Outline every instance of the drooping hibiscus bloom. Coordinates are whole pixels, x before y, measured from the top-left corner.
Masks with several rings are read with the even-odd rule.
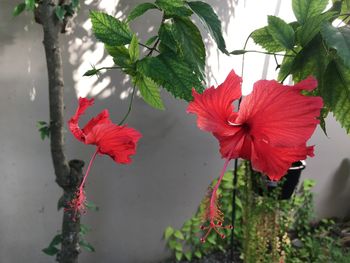
[[[76,112],[68,122],[70,131],[80,141],[86,144],[96,145],[96,150],[89,164],[81,184],[76,193],[76,197],[69,203],[70,207],[76,211],[84,211],[86,199],[84,192],[84,185],[92,164],[97,154],[105,154],[111,157],[116,163],[127,164],[132,162],[130,157],[136,153],[136,148],[138,140],[142,137],[138,131],[125,125],[121,126],[114,124],[110,119],[108,110],[104,110],[95,117],[93,118],[81,129],[78,123],[79,119],[85,112],[94,103],[94,99],[79,98],[79,104]]]
[[[313,146],[307,146],[306,143],[310,138],[319,122],[318,118],[323,104],[322,99],[318,97],[306,96],[301,94],[302,90],[310,91],[316,88],[317,82],[312,76],[293,86],[283,85],[273,80],[261,80],[255,83],[252,93],[243,98],[239,111],[234,111],[233,102],[241,97],[241,78],[231,71],[225,81],[216,88],[211,87],[200,94],[193,90],[194,100],[189,104],[187,112],[196,114],[198,127],[213,134],[219,140],[221,156],[226,160],[217,185],[213,190],[209,207],[208,217],[210,224],[209,231],[213,228],[222,226],[222,222],[215,219],[220,212],[217,205],[216,192],[229,161],[236,158],[250,160],[254,169],[266,175],[272,180],[277,181],[281,179],[293,162],[305,159],[309,156],[313,156]]]

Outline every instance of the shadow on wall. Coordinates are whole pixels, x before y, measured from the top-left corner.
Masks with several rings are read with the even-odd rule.
[[[100,67],[113,65],[113,61],[105,51],[102,44],[97,41],[93,36],[89,19],[89,10],[101,10],[121,19],[125,18],[130,11],[138,4],[144,2],[140,0],[128,1],[130,0],[110,1],[100,0],[102,1],[88,1],[92,3],[83,4],[81,9],[78,15],[75,19],[71,34],[67,38],[67,42],[68,57],[63,57],[69,61],[64,65],[70,65],[65,67],[65,78],[68,79],[67,87],[74,86],[75,90],[77,96],[88,96],[103,99],[111,97],[116,97],[122,100],[127,99],[132,90],[129,78],[117,70],[112,70],[105,72],[98,78],[96,76],[90,77],[83,77],[82,75],[93,66]],[[142,42],[144,42],[149,38],[157,33],[162,14],[157,10],[149,10],[145,15],[137,19],[131,23],[131,28],[135,31]],[[235,15],[235,10],[238,0],[233,0],[224,1],[216,0],[206,1],[212,5],[220,18],[221,19],[224,33],[227,33],[229,21]],[[207,49],[207,56],[217,56],[218,52],[215,42],[205,33],[202,33]],[[210,83],[214,77],[209,64],[206,68],[207,83]],[[193,17],[195,22],[203,32],[203,27],[199,20]],[[72,78],[69,82],[70,74]],[[114,5],[117,1],[117,6]],[[147,51],[144,48],[143,52]]]
[[[328,190],[329,192],[325,199],[323,203],[326,207],[325,211],[330,215],[335,214],[346,216],[350,216],[350,210],[348,204],[350,197],[350,159],[346,158],[341,161],[341,162],[334,174],[329,181],[329,185]],[[338,200],[340,201],[337,206],[334,206],[334,200]],[[339,211],[334,211],[336,209]]]

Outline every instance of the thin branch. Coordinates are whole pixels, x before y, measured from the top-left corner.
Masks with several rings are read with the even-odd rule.
[[[128,110],[126,114],[122,120],[120,121],[118,125],[122,125],[128,117],[132,109],[133,99],[135,94],[136,88],[136,84],[134,84],[132,92],[131,97],[129,104]]]
[[[290,57],[295,57],[295,55],[283,54],[276,53],[270,52],[260,51],[254,50],[239,50],[242,51],[242,53],[238,54],[232,54],[235,55],[244,55],[246,53],[255,53],[264,54],[277,56]],[[244,51],[244,54],[243,52]]]
[[[158,52],[159,54],[160,52],[160,51],[154,47],[150,47],[142,43],[139,43],[139,45],[146,48],[151,51],[154,50]]]

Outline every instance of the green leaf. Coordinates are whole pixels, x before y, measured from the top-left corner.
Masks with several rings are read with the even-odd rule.
[[[329,113],[329,110],[325,108],[322,108],[321,111],[319,119],[320,121],[320,126],[322,129],[325,135],[328,137],[326,126],[326,124],[325,120],[327,117]]]
[[[181,252],[183,251],[183,248],[181,243],[177,242],[175,246],[175,250]]]
[[[86,208],[92,211],[98,211],[99,209],[99,207],[97,205],[90,201],[86,201],[85,206]]]
[[[108,45],[113,46],[118,46],[128,44],[130,43],[133,36],[127,24],[107,14],[100,12],[94,11],[90,11],[90,17],[92,22],[93,28],[94,33],[97,39]]]
[[[202,259],[202,254],[200,250],[196,250],[194,253],[195,256],[200,259],[201,257]]]
[[[79,5],[79,0],[72,0],[71,3],[73,9],[74,9],[78,8],[80,4]]]
[[[52,240],[50,244],[49,243],[49,247],[54,247],[61,243],[62,241],[62,236],[61,234],[57,234]]]
[[[90,227],[87,226],[87,225],[80,223],[80,233],[81,235],[85,235],[89,232],[91,231]]]
[[[291,25],[288,24],[283,20],[275,16],[268,16],[268,28],[267,26],[268,31],[276,42],[280,43],[279,44],[287,49],[292,49],[294,48],[295,40],[295,34],[293,29]]]
[[[294,63],[295,57],[292,57],[292,55],[296,55],[291,51],[287,51],[286,54],[287,56],[284,57],[282,63],[281,63],[278,75],[278,81],[281,81],[286,79],[292,72],[293,65]]]
[[[161,24],[158,34],[162,45],[164,45],[173,52],[176,53],[177,53],[177,43],[174,36],[174,27],[173,23],[165,22]]]
[[[241,55],[246,53],[248,51],[244,50],[235,50],[231,52],[230,53],[230,54],[235,55]]]
[[[181,231],[177,230],[176,230],[174,234],[175,237],[179,239],[184,240],[185,239]]]
[[[187,3],[195,14],[200,18],[203,23],[207,28],[209,32],[217,44],[218,47],[223,53],[228,54],[228,50],[227,52],[226,47],[225,41],[223,37],[222,32],[221,22],[212,7],[208,4],[204,2],[200,1],[194,1],[192,2],[187,2]]]
[[[83,76],[91,76],[96,75],[99,71],[96,69],[92,69],[87,71],[86,71]]]
[[[139,90],[144,101],[154,108],[163,110],[165,108],[164,107],[160,94],[159,86],[151,79],[141,74],[138,74],[134,81]]]
[[[150,45],[154,43],[158,38],[158,36],[154,36],[150,37],[146,42],[145,45],[149,46]]]
[[[217,240],[216,235],[209,235],[207,239],[207,243],[208,242],[213,245],[216,245],[216,238]]]
[[[129,50],[124,46],[113,46],[105,45],[105,47],[108,53],[112,56],[115,63],[116,64],[124,68],[127,68],[131,66],[132,64],[131,58],[130,57]]]
[[[188,251],[184,253],[185,258],[189,261],[193,260],[192,259],[192,251]]]
[[[331,18],[334,17],[335,13],[333,12],[327,12],[323,14],[318,16],[308,18],[305,23],[305,24],[301,26],[297,33],[297,36],[301,46],[305,46],[320,32],[322,24],[326,21],[327,21]]]
[[[26,4],[25,3],[21,3],[16,6],[15,7],[13,10],[12,14],[13,16],[17,16],[22,13],[25,9],[26,8]]]
[[[47,255],[52,256],[56,255],[59,251],[60,250],[55,247],[48,247],[43,249],[42,248],[42,252],[46,254]]]
[[[294,82],[298,82],[306,78],[311,75],[316,77],[320,81],[328,64],[328,57],[326,52],[322,44],[321,37],[318,35],[305,47],[297,54],[293,61],[293,65],[291,67],[291,73],[293,77]]]
[[[89,243],[85,240],[80,240],[79,245],[86,250],[90,252],[95,252],[95,248]]]
[[[27,10],[32,11],[34,11],[35,5],[35,0],[25,0],[25,5]]]
[[[350,69],[348,68],[338,59],[330,62],[325,73],[324,74],[324,78],[319,88],[321,96],[324,100],[325,105],[332,111],[336,119],[346,131],[348,133],[350,133]]]
[[[175,250],[176,247],[178,243],[176,240],[169,240],[168,243],[169,248],[172,248],[170,249]]]
[[[139,58],[139,44],[138,39],[135,33],[132,38],[131,42],[129,46],[129,52],[131,61],[134,62],[138,60]]]
[[[308,18],[320,15],[324,10],[328,4],[329,0],[293,0],[292,3],[292,8],[295,15],[298,21],[302,24],[304,24]]]
[[[350,28],[346,26],[338,28],[334,27],[329,23],[326,23],[322,25],[321,33],[328,46],[335,49],[337,52],[338,56],[342,59],[346,66],[350,68]]]
[[[310,179],[305,179],[303,183],[303,189],[304,191],[308,191],[312,189],[316,184],[316,182],[314,180]]]
[[[55,13],[57,18],[61,21],[63,21],[66,13],[66,9],[63,7],[59,5],[55,8]]]
[[[182,0],[156,0],[155,4],[162,10],[165,12],[165,16],[168,17],[184,17],[191,16],[193,12],[188,8],[185,6],[185,2]]]
[[[164,236],[165,240],[167,240],[173,235],[174,231],[174,230],[173,228],[169,226],[169,227],[166,228],[164,232]]]
[[[129,23],[129,22],[142,15],[146,12],[151,9],[157,9],[157,6],[155,4],[151,3],[142,3],[138,5],[130,12],[130,14],[128,16],[126,21]]]
[[[285,49],[280,43],[275,40],[269,32],[268,29],[267,25],[266,27],[261,28],[254,31],[251,36],[254,41],[257,45],[259,45],[269,52],[280,52],[285,50]]]
[[[41,139],[43,140],[47,137],[48,139],[50,136],[50,126],[44,121],[38,121],[37,123],[37,127],[40,134]]]
[[[150,78],[157,83],[161,85],[175,96],[184,99],[188,101],[192,100],[192,93],[191,91],[193,87],[200,93],[204,90],[203,86],[198,76],[194,73],[186,62],[181,60],[177,57],[173,55],[167,54],[162,54],[155,57],[151,57],[145,58],[141,60],[137,63],[137,69],[145,75]]]
[[[203,81],[204,76],[205,58],[206,56],[205,51],[205,47],[200,32],[196,26],[192,22],[189,18],[174,18],[174,34],[175,38],[178,43],[184,59],[193,66],[193,70],[200,76]]]
[[[63,194],[59,199],[57,203],[57,209],[58,211],[65,206],[65,198]]]
[[[182,259],[183,253],[179,251],[176,251],[175,254],[176,260],[179,261]]]

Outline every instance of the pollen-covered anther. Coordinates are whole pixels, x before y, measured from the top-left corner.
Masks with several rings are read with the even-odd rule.
[[[66,212],[68,210],[74,211],[73,218],[71,219],[75,220],[78,215],[81,214],[85,214],[86,212],[86,197],[82,186],[76,191],[74,199],[67,203],[67,207],[65,208]]]
[[[203,230],[207,230],[207,231],[204,236],[199,240],[203,243],[204,243],[212,230],[214,230],[222,239],[226,238],[225,234],[219,232],[221,231],[218,230],[225,229],[233,229],[233,226],[231,225],[223,226],[223,222],[221,221],[217,221],[216,223],[213,221],[211,221],[208,226],[200,226],[200,229]]]

